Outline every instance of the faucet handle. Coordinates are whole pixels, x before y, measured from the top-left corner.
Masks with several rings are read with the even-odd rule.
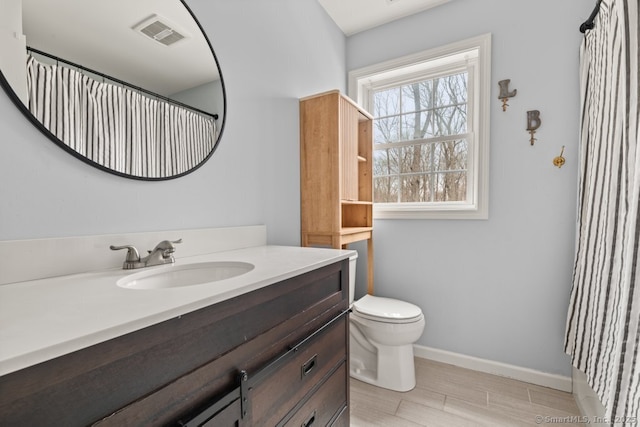
[[[157,250],[157,249],[165,251],[165,250],[174,251],[175,249],[174,244],[177,244],[182,243],[182,239],[179,239],[175,241],[164,240],[157,244],[155,249],[153,250]],[[153,251],[148,251],[151,252]]]
[[[182,243],[182,239],[179,239],[175,241],[164,240],[158,243],[153,250],[148,250],[149,257],[150,256],[155,253],[160,253],[163,260],[170,260],[172,263],[174,259],[172,255],[176,249],[174,244]]]
[[[133,246],[131,245],[127,245],[117,246],[111,245],[110,248],[112,250],[117,250],[128,249],[126,257],[125,262],[136,262],[140,261],[140,258],[138,250]]]

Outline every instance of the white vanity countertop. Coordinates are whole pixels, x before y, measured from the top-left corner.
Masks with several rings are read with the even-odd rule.
[[[115,285],[118,279],[137,272],[160,267],[132,270],[113,269],[9,284],[0,286],[0,375],[4,375],[18,370],[146,327],[307,272],[349,257],[354,252],[346,250],[276,246],[260,246],[177,259],[175,265],[201,262],[224,261],[240,261],[254,264],[254,269],[237,277],[200,285],[162,289],[147,290],[125,289]]]

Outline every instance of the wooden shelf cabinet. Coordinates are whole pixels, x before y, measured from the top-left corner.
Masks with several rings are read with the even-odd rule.
[[[373,119],[371,115],[338,91],[334,90],[300,99],[301,201],[301,246],[329,246],[335,248],[346,248],[350,243],[367,240],[368,292],[373,294],[373,234],[372,145]]]

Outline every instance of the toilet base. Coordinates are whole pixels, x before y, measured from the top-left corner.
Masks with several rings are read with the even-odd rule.
[[[411,344],[400,346],[379,346],[373,343],[376,348],[376,354],[372,354],[352,340],[351,345],[350,370],[350,376],[358,380],[380,387],[395,391],[404,392],[412,390],[416,384],[413,345]]]

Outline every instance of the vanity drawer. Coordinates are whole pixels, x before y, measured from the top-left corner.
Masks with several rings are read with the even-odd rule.
[[[274,425],[286,416],[296,405],[300,401],[338,365],[346,360],[346,349],[345,343],[347,336],[348,318],[344,312],[319,333],[290,350],[286,355],[257,373],[250,381],[249,397],[252,425]],[[342,385],[344,389],[344,376]]]
[[[347,402],[347,389],[344,384],[347,380],[347,363],[343,362],[319,388],[290,418],[280,425],[290,427],[317,427],[330,425],[333,426],[348,426],[349,417],[344,414],[348,411]]]

